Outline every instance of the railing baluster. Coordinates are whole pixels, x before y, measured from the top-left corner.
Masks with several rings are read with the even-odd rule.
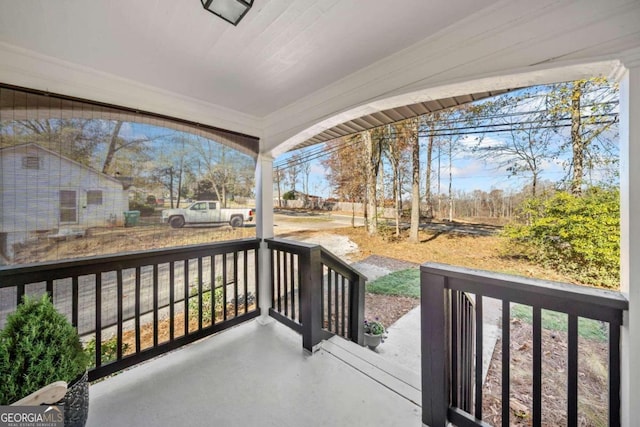
[[[102,280],[101,273],[97,273],[95,277],[95,346],[95,366],[99,368],[102,364],[101,359],[101,350],[102,328],[102,304],[101,300],[102,288]]]
[[[578,426],[578,339],[578,317],[573,314],[568,314],[568,385],[567,408],[567,426]]]
[[[184,336],[189,335],[189,296],[190,292],[189,285],[189,260],[185,258],[184,262],[183,279],[183,291],[184,299],[183,303],[184,321]]]
[[[509,427],[510,413],[510,330],[510,301],[506,300],[503,300],[502,307],[502,403],[502,426]]]
[[[341,275],[341,314],[342,312],[341,319],[341,334],[344,338],[345,336],[345,321],[346,323],[345,316],[345,292],[346,288],[345,283],[345,277]]]
[[[216,325],[216,308],[215,304],[216,286],[217,288],[216,279],[216,256],[212,254],[211,259],[211,303],[212,321],[212,325]]]
[[[227,259],[227,254],[224,254],[222,258],[223,262],[223,299],[223,320],[226,321],[227,319],[227,288],[228,284]]]
[[[327,325],[327,330],[331,331],[332,327],[332,270],[329,268],[327,268]]]
[[[533,406],[532,423],[534,427],[541,427],[542,417],[542,333],[542,323],[541,308],[538,306],[532,306],[533,336],[533,386]]]
[[[284,287],[284,315],[287,316],[289,315],[288,305],[289,295],[288,288],[289,290],[289,271],[287,259],[287,253],[283,253],[283,275]]]
[[[238,317],[238,252],[234,250],[233,254],[233,258],[234,278],[233,276],[234,284],[234,317]]]
[[[79,323],[79,289],[78,276],[74,275],[72,278],[72,325],[78,329]]]
[[[54,280],[50,279],[46,281],[46,292],[49,296],[52,302],[53,302],[53,281]]]
[[[16,286],[16,305],[19,305],[22,301],[23,297],[25,293],[25,285],[23,284],[18,284],[20,285]]]
[[[253,250],[254,254],[254,280],[255,287],[254,285],[255,294],[256,308],[259,308],[260,295],[259,290],[259,273],[258,264],[259,251],[256,249]],[[272,290],[272,295],[273,293],[273,288]]]
[[[335,312],[336,320],[334,323],[335,333],[338,334],[338,321],[340,318],[340,300],[338,280],[338,272],[334,270],[333,275],[333,290],[335,297],[333,304],[334,304],[336,309]]]
[[[621,386],[620,371],[621,358],[620,351],[620,325],[609,323],[609,371],[608,380],[609,378],[608,391],[609,411],[608,418],[610,427],[621,426],[621,403],[620,392]]]
[[[452,386],[451,389],[451,406],[456,407],[460,406],[458,397],[460,388],[459,385],[458,373],[459,361],[459,342],[460,320],[458,311],[459,305],[459,291],[451,291],[451,320],[452,324],[451,331],[451,382]]]
[[[169,328],[169,340],[172,341],[174,340],[175,330],[175,282],[175,264],[173,260],[169,264],[169,317],[170,321]]]
[[[153,332],[153,346],[156,347],[158,346],[158,318],[159,320],[158,311],[158,295],[159,291],[158,280],[158,265],[154,263],[153,268],[153,319],[154,323]]]
[[[141,310],[141,267],[137,266],[135,272],[135,338],[135,348],[136,354],[140,353],[141,349],[141,326],[140,322]]]
[[[248,252],[245,248],[243,256],[243,272],[244,294],[244,313],[248,313],[248,297],[249,299],[248,290]]]
[[[328,293],[329,293],[327,285],[328,285],[327,280],[328,275],[324,271],[328,269],[326,266],[322,266],[322,278],[320,281],[320,288],[321,286],[320,293],[321,296],[320,301],[320,311],[322,318],[322,327],[324,328],[325,323],[325,319],[327,307],[325,307],[325,301],[328,297]],[[328,301],[327,304],[328,307]]]
[[[476,295],[475,306],[475,348],[476,346],[475,355],[475,417],[478,419],[482,419],[483,390],[483,341],[484,337],[483,306],[483,299],[482,295]]]
[[[198,290],[198,330],[201,330],[203,326],[203,272],[202,257],[198,257],[197,261],[198,277],[198,284],[197,282]]]
[[[123,355],[122,346],[123,348],[123,286],[122,269],[116,270],[117,290],[117,302],[116,300],[117,308],[117,337],[116,344],[117,342],[116,359],[118,361],[122,359]]]
[[[277,288],[277,310],[278,312],[282,312],[281,296],[281,251],[277,251],[276,254],[276,262],[277,262],[276,266]]]
[[[297,278],[295,274],[296,269],[294,262],[294,253],[289,254],[291,269],[291,319],[295,321],[299,319],[296,318],[296,291],[295,293],[296,286],[296,282],[295,284]]]

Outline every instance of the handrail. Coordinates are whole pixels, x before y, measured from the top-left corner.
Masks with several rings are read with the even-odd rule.
[[[628,301],[621,293],[603,289],[594,288],[572,284],[530,278],[437,263],[426,263],[420,269],[427,273],[446,276],[448,280],[448,288],[454,290],[480,294],[486,297],[501,299],[507,299],[512,302],[530,305],[538,305],[542,308],[576,315],[582,317],[605,321],[622,322],[622,311],[628,310]]]
[[[239,247],[256,250],[261,240],[248,238],[215,243],[190,245],[173,248],[167,248],[130,252],[123,252],[112,255],[105,255],[77,258],[72,260],[44,262],[0,267],[0,288],[10,287],[22,284],[61,279],[90,270],[91,274],[107,272],[119,268],[124,269],[147,265],[147,261],[152,259],[154,263],[163,263],[182,260],[187,255],[195,257],[209,255],[218,255]]]
[[[323,263],[344,276],[352,280],[356,280],[360,278],[366,281],[369,279],[354,267],[348,264],[326,249],[323,246],[321,256]]]
[[[343,261],[320,245],[281,239],[265,239],[272,254],[272,285],[273,297],[270,315],[303,335],[303,347],[310,352],[323,339],[334,334],[342,336],[358,343],[363,342],[364,296],[366,277],[354,268]]]
[[[95,343],[94,368],[89,370],[89,379],[94,380],[258,316],[260,312],[257,302],[259,297],[258,254],[260,242],[257,238],[233,241],[94,257],[58,262],[49,262],[0,268],[0,288],[15,288],[14,306],[3,300],[2,315],[8,314],[19,304],[25,293],[43,291],[54,297],[55,306],[68,316],[81,335]],[[115,361],[103,360],[103,339],[111,335],[115,345]],[[149,331],[153,343],[143,343],[141,337]],[[160,337],[166,330],[168,337]]]
[[[578,317],[609,322],[609,425],[620,425],[620,332],[624,311],[628,310],[629,302],[622,294],[611,291],[434,263],[421,265],[421,299],[423,423],[434,427],[445,426],[449,422],[463,426],[486,426],[482,419],[483,312],[483,297],[495,298],[502,301],[502,418],[504,426],[509,424],[510,376],[510,318],[511,302],[531,306],[533,313],[532,328],[533,398],[532,425],[541,424],[542,398],[542,321],[541,311],[546,309],[568,314],[567,377],[567,422],[570,427],[578,424]],[[475,294],[475,306],[469,305],[471,310],[465,318],[460,316],[457,302],[466,294]],[[471,410],[472,399],[475,409]]]

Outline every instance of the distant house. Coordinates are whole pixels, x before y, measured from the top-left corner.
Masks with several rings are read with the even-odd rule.
[[[128,195],[120,181],[34,143],[0,149],[0,253],[10,260],[13,256],[13,244],[24,242],[33,237],[36,232],[45,232],[55,230],[81,229],[123,222],[123,211],[128,210]]]

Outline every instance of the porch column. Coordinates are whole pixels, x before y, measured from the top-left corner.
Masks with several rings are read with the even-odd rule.
[[[637,399],[640,394],[640,224],[640,58],[636,58],[632,66],[627,62],[627,68],[620,81],[620,164],[621,174],[620,178],[621,196],[621,290],[629,300],[629,312],[625,318],[622,330],[621,399],[621,409],[622,425],[629,427],[638,424]]]
[[[259,154],[256,164],[256,236],[261,239],[265,239],[274,237],[273,201],[273,158],[267,155]],[[259,305],[261,312],[259,322],[264,323],[268,323],[271,319],[269,316],[269,310],[271,306],[272,297],[271,290],[271,260],[269,250],[265,241],[260,243],[258,276],[259,282]]]

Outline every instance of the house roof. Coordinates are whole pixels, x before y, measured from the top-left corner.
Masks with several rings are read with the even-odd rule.
[[[101,172],[85,165],[60,154],[41,146],[41,145],[34,143],[27,143],[23,144],[17,145],[0,148],[0,156],[4,153],[11,151],[16,151],[30,149],[35,149],[50,155],[66,161],[78,167],[86,170],[90,172],[103,177],[103,178],[118,184],[124,187],[124,183],[120,180],[116,178]]]

